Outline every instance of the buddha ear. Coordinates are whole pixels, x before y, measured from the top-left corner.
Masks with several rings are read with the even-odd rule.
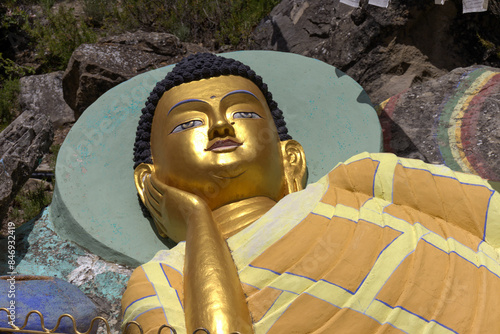
[[[286,188],[285,195],[294,192],[304,189],[306,182],[307,175],[306,174],[306,164],[305,153],[302,146],[295,140],[280,141],[282,151],[284,166],[284,171],[286,183]]]
[[[145,204],[144,194],[145,188],[145,180],[148,175],[152,175],[154,172],[154,165],[145,163],[142,163],[136,167],[134,171],[134,179],[136,187],[138,194],[141,199],[141,201]]]

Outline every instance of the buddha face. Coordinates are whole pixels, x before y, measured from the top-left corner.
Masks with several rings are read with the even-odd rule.
[[[183,84],[175,87],[166,92],[158,103],[152,125],[151,140],[151,149],[156,177],[163,183],[195,194],[203,198],[212,210],[242,199],[258,196],[265,196],[277,201],[282,197],[286,191],[282,150],[274,121],[262,92],[254,83],[247,79],[237,76],[222,76]]]

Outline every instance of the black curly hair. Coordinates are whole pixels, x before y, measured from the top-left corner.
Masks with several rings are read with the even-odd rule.
[[[197,53],[189,56],[181,60],[164,79],[158,82],[148,98],[139,121],[136,133],[136,137],[134,147],[134,169],[141,163],[152,163],[150,144],[150,137],[153,118],[156,107],[163,94],[167,91],[176,86],[193,81],[225,75],[237,75],[251,80],[261,91],[265,97],[273,118],[281,141],[287,140],[292,138],[288,133],[282,112],[278,107],[262,78],[255,73],[250,67],[236,60],[215,55],[208,53]]]

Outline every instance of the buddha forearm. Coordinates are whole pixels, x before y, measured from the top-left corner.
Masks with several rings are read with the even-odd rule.
[[[185,294],[184,301],[187,332],[191,333],[197,328],[202,327],[207,329],[212,334],[226,334],[234,332],[247,333],[253,333],[252,322],[235,265],[233,261],[228,247],[211,215],[188,224],[186,242],[185,274],[184,288]]]

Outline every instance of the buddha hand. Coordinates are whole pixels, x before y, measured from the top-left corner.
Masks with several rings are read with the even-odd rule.
[[[212,215],[211,211],[206,202],[198,196],[180,189],[165,184],[157,179],[154,172],[146,177],[144,181],[144,203],[152,215],[155,223],[161,235],[167,235],[175,241],[185,240],[187,224],[201,221]]]

